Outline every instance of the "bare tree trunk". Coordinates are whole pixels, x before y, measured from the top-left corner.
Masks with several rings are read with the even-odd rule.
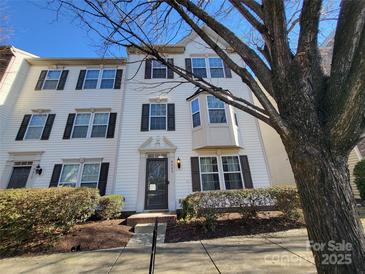
[[[314,255],[318,273],[331,273],[329,274],[342,273],[350,274],[357,273],[365,273],[365,242],[362,224],[361,223],[355,206],[355,202],[350,183],[347,165],[347,156],[341,156],[337,157],[324,149],[324,146],[316,146],[312,144],[300,143],[296,140],[293,142],[286,142],[286,147],[293,170],[301,199],[311,247]]]

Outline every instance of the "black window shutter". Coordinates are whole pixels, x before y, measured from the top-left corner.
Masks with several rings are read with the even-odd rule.
[[[168,79],[172,79],[174,78],[174,74],[172,69],[171,68],[167,68],[167,77]],[[167,58],[167,62],[172,65],[174,65],[174,59],[172,58]]]
[[[35,90],[41,90],[45,79],[46,78],[47,70],[42,70],[39,77],[36,85]]]
[[[99,191],[101,196],[105,195],[106,191],[107,179],[108,177],[109,163],[104,162],[104,163],[101,164],[99,179],[98,186]]]
[[[224,63],[224,67],[225,77],[228,78],[232,78],[232,74],[230,69],[226,63]]]
[[[192,188],[193,192],[200,191],[201,191],[200,176],[199,159],[199,157],[191,157],[191,170]]]
[[[47,118],[46,122],[41,138],[41,140],[48,140],[51,132],[54,121],[56,115],[54,114],[49,114]]]
[[[86,70],[80,70],[80,71],[76,87],[76,90],[81,90],[83,87],[83,85],[86,73]]]
[[[63,70],[61,74],[60,80],[57,87],[57,90],[63,90],[66,82],[69,71],[70,70]]]
[[[27,127],[30,121],[31,115],[29,114],[25,115],[24,116],[19,129],[15,140],[20,141],[18,140],[23,140],[25,133],[27,129]]]
[[[114,84],[114,89],[120,89],[121,87],[121,83],[123,71],[122,69],[117,69],[116,74],[116,76]]]
[[[107,134],[106,138],[114,138],[115,129],[116,123],[117,113],[110,113],[109,120],[108,128],[107,130]]]
[[[75,118],[76,114],[74,113],[70,113],[68,116],[67,123],[66,121],[66,126],[64,132],[63,139],[70,139],[73,125]]]
[[[168,104],[167,106],[168,108],[168,112],[167,110],[168,116],[168,131],[175,131],[175,104]]]
[[[62,168],[62,164],[55,164],[54,167],[50,182],[49,187],[57,187],[58,185],[59,180]]]
[[[242,171],[244,182],[245,188],[253,188],[253,184],[250,169],[247,155],[241,155],[240,158],[240,160]]]
[[[192,63],[191,58],[185,58],[185,69],[188,75],[192,75]]]
[[[151,75],[152,63],[151,59],[146,59],[145,62],[145,79],[151,79]]]
[[[141,131],[149,131],[149,109],[150,105],[148,104],[143,104],[142,106],[142,110],[141,127]]]

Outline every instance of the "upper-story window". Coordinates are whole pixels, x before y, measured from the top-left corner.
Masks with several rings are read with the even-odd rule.
[[[223,78],[225,77],[224,70],[223,60],[220,58],[209,58],[209,62],[210,74],[211,78]]]
[[[207,103],[209,118],[209,122],[212,123],[226,123],[225,105],[224,102],[213,96],[209,95],[208,97],[207,95]]]
[[[114,84],[116,76],[116,70],[114,69],[104,69],[102,73],[102,77],[100,87],[102,89],[112,89],[114,86]]]
[[[194,76],[201,78],[207,78],[207,74],[205,58],[192,58],[192,69]]]
[[[202,187],[201,189],[204,191],[214,190],[218,190],[220,189],[219,176],[217,157],[200,157],[200,173],[201,177]]]
[[[48,70],[47,73],[46,77],[44,81],[43,88],[41,89],[56,89],[60,80],[62,70]]]
[[[87,70],[86,73],[84,84],[83,88],[86,89],[96,89],[97,87],[100,71],[101,70]]]
[[[167,118],[167,105],[165,104],[150,104],[150,130],[166,130]]]
[[[152,60],[152,78],[166,78],[167,76],[167,69],[166,65],[163,64],[156,60]]]
[[[72,134],[72,138],[101,137],[105,137],[107,131],[109,120],[109,113],[77,113],[75,119],[73,126]]]
[[[90,70],[86,70],[85,78],[84,80],[83,89],[98,89],[96,88],[105,89],[110,89],[114,88],[115,83],[116,79],[116,74],[117,70],[115,69],[106,69],[102,70],[96,69],[88,69]]]
[[[25,134],[24,139],[40,139],[44,129],[48,115],[46,114],[33,114],[28,125],[28,127]]]
[[[200,116],[200,110],[199,99],[197,98],[193,100],[192,100],[191,104],[192,118],[193,128],[197,127],[201,125]]]

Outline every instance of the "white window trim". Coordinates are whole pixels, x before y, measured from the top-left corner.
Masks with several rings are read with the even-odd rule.
[[[57,90],[57,88],[59,84],[63,70],[57,69],[50,69],[48,70],[47,71],[46,76],[43,82],[42,86],[42,90]],[[57,83],[55,88],[54,89],[50,89],[44,88],[45,84],[47,80],[55,81],[57,79],[47,79],[47,78],[49,71],[60,71],[60,74],[57,80]]]
[[[222,172],[223,176],[222,175],[224,185],[224,189],[226,189],[226,183],[225,179],[224,174],[235,173],[240,173],[242,185],[242,189],[244,189],[245,188],[243,175],[241,163],[239,155],[220,155],[221,164],[222,168]],[[236,157],[238,158],[238,162],[240,170],[241,171],[227,171],[225,172],[223,168],[223,157]]]
[[[110,117],[110,112],[77,112],[74,120],[70,137],[72,139],[86,139],[91,138],[89,139],[100,138],[106,138],[107,133],[109,124]],[[107,113],[109,114],[108,117],[108,121],[106,125],[106,129],[104,137],[91,137],[92,130],[94,121],[95,114],[99,114],[97,113],[103,113],[101,114]],[[86,137],[73,137],[73,136],[76,120],[78,114],[90,114],[90,117],[89,122],[87,126],[88,126]],[[76,125],[77,126],[86,126],[86,124],[84,125]],[[104,125],[103,123],[102,125]]]
[[[160,61],[152,59],[151,62],[151,79],[167,79],[168,69],[166,65],[161,63],[164,67],[165,71],[165,77],[163,78],[157,78],[153,77],[154,63],[154,61],[158,62]],[[164,69],[161,67],[156,67],[156,69]],[[167,60],[166,58],[163,59]]]
[[[107,133],[109,125],[110,116],[110,112],[94,112],[92,115],[92,121],[90,121],[91,123],[90,133],[89,138],[106,138]],[[106,126],[106,128],[104,136],[96,137],[91,137],[92,131],[92,130],[94,126]],[[95,114],[104,114],[106,113],[108,114],[108,118],[106,124],[96,124],[96,125],[94,124]]]
[[[93,182],[82,182],[82,178],[84,170],[85,164],[98,164],[99,166],[99,170],[98,177],[96,183],[96,188],[98,188],[98,186],[100,179],[101,162],[84,162],[86,163],[82,163],[82,170],[80,174],[79,182],[79,186],[81,187],[81,183],[95,183]]]
[[[200,128],[202,123],[201,118],[201,107],[199,98],[197,97],[190,101],[191,117],[191,124],[193,129],[195,129]],[[199,113],[200,123],[200,125],[199,125],[195,127],[194,128],[193,119],[193,115],[197,113]],[[193,112],[192,107],[192,102],[196,100],[198,100],[198,104],[199,110],[195,112]]]
[[[85,162],[83,163],[77,162],[71,162],[63,163],[60,175],[57,186],[62,188],[62,184],[66,183],[67,185],[67,182],[61,182],[62,173],[65,165],[78,165],[77,179],[75,187],[81,187],[82,173],[83,175],[84,165],[87,164],[98,164],[99,166],[99,171],[97,183],[96,188],[97,190],[99,184],[100,176],[101,162],[98,162],[93,161],[89,162]]]
[[[223,59],[217,56],[218,57],[211,57],[207,58],[209,69],[209,78],[218,79],[222,78],[226,78],[226,76],[225,72]],[[211,74],[211,70],[212,68],[215,69],[222,69],[223,71],[223,77],[212,77]],[[210,65],[210,59],[220,59],[222,63],[222,67],[212,67]]]
[[[115,84],[116,79],[117,69],[111,68],[104,68],[101,73],[100,86],[99,88],[102,89],[113,89]],[[113,80],[112,88],[101,88],[102,79],[103,80]],[[114,78],[103,78],[103,74],[104,70],[114,70],[115,74],[114,72]]]
[[[167,131],[167,123],[168,115],[167,111],[168,111],[167,107],[167,103],[150,103],[149,106],[149,131]],[[152,109],[151,105],[165,105],[165,116],[159,116],[153,115],[153,117],[158,118],[165,117],[165,129],[151,129],[151,124],[152,116],[151,111],[152,113]]]
[[[209,96],[214,97],[213,95],[207,95],[206,98],[207,113],[208,119],[208,124],[217,125],[229,124],[228,123],[226,107],[226,103],[221,100],[217,98],[219,100],[223,102],[224,106],[223,108],[209,108],[208,99]],[[211,123],[209,110],[221,110],[223,109],[225,114],[226,122],[222,123]]]
[[[203,186],[203,182],[202,175],[205,174],[218,174],[219,185],[219,189],[217,190],[223,190],[221,182],[222,181],[221,176],[219,160],[219,156],[215,155],[201,155],[203,156],[199,156],[199,167],[200,179],[201,191],[212,191],[210,190],[204,190]],[[218,171],[216,172],[202,172],[201,167],[201,158],[216,158],[217,162],[217,167]]]
[[[40,140],[43,134],[48,117],[49,114],[34,113],[33,115],[32,113],[28,124],[27,127],[26,131],[24,135],[23,140],[30,140],[28,141]],[[43,129],[39,138],[35,139],[30,139],[26,138],[28,131],[29,128],[32,127],[41,127],[39,126],[30,126],[31,121],[33,117],[34,116],[38,116],[41,115],[45,115],[46,117],[45,121],[42,127],[43,127]]]
[[[104,69],[98,68],[87,68],[85,72],[85,76],[83,81],[82,90],[94,90],[98,89],[107,90],[114,90],[114,86],[116,78],[117,70],[117,68],[102,68]],[[102,88],[100,87],[102,79],[103,71],[105,70],[115,70],[115,75],[112,88]],[[93,78],[89,79],[86,78],[87,74],[88,71],[92,71],[90,70],[99,70],[98,78]],[[86,80],[94,80],[96,79],[97,81],[97,83],[95,88],[85,88],[85,84]],[[107,79],[113,79],[111,78],[104,78]]]

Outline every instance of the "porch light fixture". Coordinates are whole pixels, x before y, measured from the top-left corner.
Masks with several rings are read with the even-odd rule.
[[[179,170],[181,167],[181,161],[179,157],[177,159],[177,166]]]
[[[36,166],[35,172],[36,174],[41,175],[43,170],[42,169],[39,164]]]

